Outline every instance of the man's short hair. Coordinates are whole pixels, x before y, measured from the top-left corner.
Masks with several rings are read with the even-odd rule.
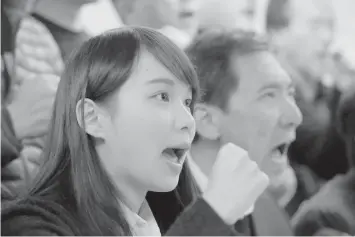
[[[230,59],[232,55],[236,55],[237,57],[250,54],[261,51],[268,51],[268,46],[267,41],[252,32],[237,30],[232,31],[223,29],[214,29],[216,28],[202,31],[194,40],[191,45],[187,48],[186,52],[196,68],[199,78],[202,91],[202,102],[208,103],[217,106],[223,110],[227,110],[230,95],[237,87],[239,80],[238,75],[233,74],[230,69]]]

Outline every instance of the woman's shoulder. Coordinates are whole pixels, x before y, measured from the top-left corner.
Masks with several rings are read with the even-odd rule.
[[[77,222],[63,206],[53,201],[44,198],[36,197],[27,197],[22,199],[11,201],[6,203],[2,203],[1,221],[2,223],[1,235],[44,235],[50,236],[61,235],[75,235],[79,234],[78,228],[75,224]]]

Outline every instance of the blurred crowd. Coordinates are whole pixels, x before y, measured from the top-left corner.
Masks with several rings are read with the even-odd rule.
[[[219,29],[244,33],[252,32],[266,40],[270,49],[292,80],[295,90],[295,102],[298,109],[290,107],[289,122],[283,126],[293,126],[296,130],[295,140],[289,145],[286,141],[279,148],[283,158],[280,167],[264,167],[270,179],[270,184],[265,194],[258,199],[252,209],[253,227],[244,235],[350,235],[355,236],[355,105],[355,70],[341,52],[332,50],[336,29],[335,13],[330,0],[271,0],[267,1],[245,0],[109,0],[109,5],[117,20],[117,28],[126,25],[137,25],[152,28],[164,34],[187,53],[197,69],[206,102],[218,107],[224,107],[224,96],[229,93],[230,84],[222,79],[229,70],[231,51],[235,50],[234,35],[218,35]],[[92,36],[86,29],[91,26],[82,22],[81,11],[84,5],[95,4],[96,0],[1,0],[1,194],[2,206],[25,190],[37,173],[49,128],[56,91],[61,75],[72,52]],[[202,122],[197,124],[197,133],[191,155],[191,167],[202,190],[209,172],[211,160],[204,158],[215,153],[213,140],[217,137],[209,126],[210,106],[195,114]],[[246,73],[255,61],[247,59],[238,63],[239,73]],[[232,117],[226,123],[229,127],[242,126]],[[247,77],[258,76],[258,70],[252,71]],[[93,18],[90,22],[95,21],[100,25],[100,19]]]

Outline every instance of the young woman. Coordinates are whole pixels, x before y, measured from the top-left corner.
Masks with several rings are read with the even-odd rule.
[[[48,143],[43,155],[44,162],[34,183],[27,194],[2,209],[2,235],[194,235],[236,235],[231,227],[267,186],[267,179],[245,155],[240,158],[240,150],[230,145],[223,151],[220,159],[224,166],[219,164],[210,189],[204,193],[203,198],[196,198],[196,191],[193,180],[184,162],[195,132],[195,124],[191,113],[199,91],[198,81],[193,67],[185,54],[162,34],[146,28],[128,27],[108,32],[93,38],[83,44],[68,62],[57,91]],[[231,188],[246,180],[250,182],[243,190]]]

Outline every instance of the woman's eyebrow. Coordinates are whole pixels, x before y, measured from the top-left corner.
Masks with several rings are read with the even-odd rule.
[[[148,84],[161,84],[159,83],[166,84],[172,86],[176,85],[175,84],[174,80],[167,78],[155,78],[146,82]]]

